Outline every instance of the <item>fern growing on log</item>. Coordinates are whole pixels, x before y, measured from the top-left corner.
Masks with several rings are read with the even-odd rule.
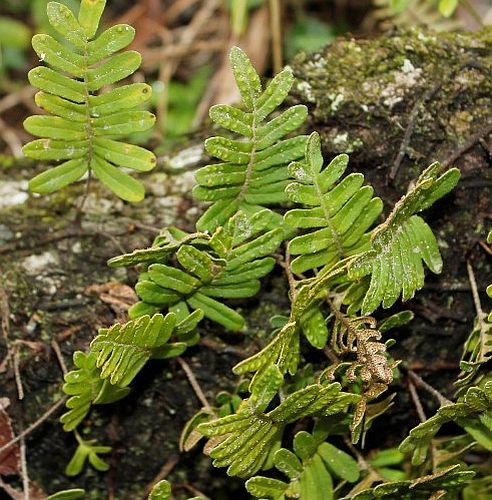
[[[42,138],[31,142],[24,147],[25,155],[38,160],[64,162],[32,178],[29,185],[31,191],[42,194],[54,192],[78,180],[85,174],[94,175],[106,186],[124,200],[136,202],[144,198],[143,185],[123,171],[120,167],[143,171],[151,170],[157,164],[154,154],[141,147],[119,141],[132,133],[146,130],[153,126],[155,118],[150,112],[134,109],[151,97],[151,87],[143,83],[135,83],[114,88],[101,94],[100,90],[133,74],[140,67],[141,55],[134,51],[118,52],[128,46],[134,38],[135,30],[129,25],[122,24],[111,27],[95,38],[106,0],[82,0],[78,19],[66,5],[51,1],[47,7],[49,22],[66,44],[61,43],[49,35],[39,34],[34,36],[32,44],[41,61],[47,63],[49,67],[41,66],[29,71],[29,82],[40,90],[35,96],[36,104],[51,115],[29,116],[24,123],[25,129],[33,135]]]
[[[239,210],[250,216],[267,205],[277,204],[288,200],[284,190],[288,180],[287,164],[303,156],[306,137],[300,136],[287,139],[281,139],[299,127],[304,121],[307,115],[307,108],[303,105],[294,106],[284,111],[279,115],[265,123],[265,119],[278,108],[287,96],[294,81],[292,71],[286,68],[273,78],[264,91],[259,77],[250,61],[241,49],[236,47],[231,50],[230,57],[232,69],[241,95],[243,110],[227,105],[216,105],[211,108],[210,116],[213,121],[231,131],[242,135],[246,140],[236,140],[220,137],[212,137],[205,142],[205,148],[210,155],[223,160],[223,163],[206,166],[197,171],[196,178],[198,185],[193,191],[196,199],[213,202],[197,223],[197,228],[202,231],[213,231],[223,224]],[[280,217],[276,216],[278,225]]]
[[[490,373],[485,369],[489,355],[487,335],[472,333],[461,368],[468,371],[456,403],[446,401],[436,414],[412,430],[388,463],[401,464],[405,453],[413,453],[413,466],[387,470],[383,465],[373,468],[353,445],[362,442],[372,423],[394,404],[394,396],[388,390],[395,377],[402,377],[389,350],[395,341],[384,337],[389,329],[407,323],[414,315],[405,310],[379,322],[368,314],[412,297],[424,285],[425,265],[434,273],[441,272],[442,262],[435,236],[419,214],[451,190],[459,180],[459,171],[453,168],[443,173],[437,163],[427,167],[382,223],[378,223],[383,204],[360,174],[344,175],[349,157],[341,154],[324,166],[318,134],[284,139],[305,119],[306,109],[296,106],[263,123],[285,98],[293,81],[291,71],[284,70],[263,90],[258,76],[244,53],[234,48],[230,56],[244,107],[217,106],[210,113],[215,122],[246,139],[212,138],[207,143],[207,151],[225,163],[207,166],[197,171],[196,197],[213,203],[198,221],[198,230],[189,234],[173,227],[163,230],[152,246],[110,259],[110,266],[142,266],[136,290],[141,300],[130,309],[131,321],[98,331],[88,354],[77,353],[74,359],[78,369],[66,375],[65,391],[72,396],[67,403],[69,410],[62,418],[66,430],[74,430],[94,404],[119,399],[148,360],[176,356],[198,341],[202,316],[232,331],[245,330],[245,319],[225,301],[255,296],[261,287],[260,279],[269,274],[277,260],[285,270],[289,287],[290,314],[271,318],[272,330],[265,348],[234,366],[233,372],[242,376],[234,393],[219,393],[215,407],[200,396],[204,407],[186,424],[179,446],[187,452],[204,437],[208,440],[204,449],[216,467],[227,467],[227,474],[247,479],[246,488],[253,497],[269,499],[329,500],[333,498],[444,498],[449,489],[451,499],[471,481],[476,472],[456,464],[457,457],[478,444],[483,449],[492,450]],[[456,444],[438,445],[433,438],[446,422],[455,422],[468,434]],[[299,367],[310,353],[300,345],[302,336],[315,348],[327,354],[327,360]],[[171,485],[163,480],[154,487],[149,498],[170,498]],[[274,467],[289,480],[256,475]],[[272,205],[285,202],[299,205],[282,215]],[[336,435],[343,435],[336,448],[327,438]],[[285,255],[277,254],[285,240]],[[291,424],[303,426],[291,433]]]
[[[86,416],[93,404],[111,403],[124,397],[131,391],[128,386],[149,359],[163,359],[180,355],[186,348],[186,343],[180,342],[169,343],[171,335],[187,337],[202,317],[202,311],[197,311],[177,323],[175,314],[170,313],[165,316],[158,314],[151,317],[144,316],[123,325],[117,324],[108,329],[101,329],[91,344],[91,350],[87,355],[79,351],[74,353],[74,364],[78,368],[65,375],[64,392],[71,396],[66,404],[69,411],[60,418],[66,431],[74,430]]]
[[[414,214],[430,206],[454,187],[459,179],[459,170],[451,169],[439,176],[439,164],[435,163],[424,171],[411,191],[398,202],[386,221],[371,232],[369,242],[364,241],[368,227],[365,216],[355,220],[350,231],[358,235],[361,252],[343,259],[336,258],[331,266],[327,265],[313,278],[299,280],[293,293],[290,318],[267,346],[258,353],[235,366],[233,370],[236,374],[264,371],[272,364],[277,364],[282,373],[295,373],[299,360],[299,333],[301,328],[306,333],[313,328],[324,329],[325,319],[317,308],[330,288],[340,281],[353,282],[362,292],[362,314],[369,314],[382,302],[387,307],[393,304],[403,289],[403,301],[411,298],[416,290],[422,287],[424,278],[422,260],[435,272],[441,272],[442,262],[434,235],[425,222]],[[329,167],[321,173],[319,142],[317,134],[312,133],[306,145],[306,163],[310,167],[298,175],[308,181],[318,171],[318,186],[331,174]],[[307,255],[314,253],[309,234],[301,237],[304,244],[296,248]],[[306,187],[306,198],[316,192],[312,185],[297,184],[290,190],[301,193]],[[334,178],[338,180],[343,164],[343,158],[331,163]],[[367,198],[355,203],[347,201],[353,212],[357,212],[358,204],[364,207],[369,202],[377,206],[377,202],[370,202]],[[286,213],[286,219],[302,221],[306,212]],[[335,230],[331,218],[325,216],[325,224]],[[341,194],[347,187],[342,181],[339,185]],[[361,278],[370,275],[370,286]],[[299,164],[294,164],[291,170],[300,169]],[[319,209],[315,214],[319,216]]]
[[[225,226],[217,229],[212,236],[204,235],[200,238],[176,246],[172,249],[176,259],[176,265],[168,261],[172,254],[166,254],[162,261],[151,264],[140,276],[135,290],[142,300],[130,308],[130,317],[137,317],[142,314],[153,313],[165,308],[180,314],[181,310],[187,314],[190,308],[194,310],[202,310],[205,316],[231,330],[241,330],[245,324],[242,316],[228,306],[222,303],[222,299],[234,299],[251,297],[257,293],[260,287],[259,279],[271,271],[275,261],[270,255],[280,245],[284,234],[281,228],[266,230],[270,224],[271,218],[269,211],[264,209],[257,212],[249,219],[242,212],[238,212]]]

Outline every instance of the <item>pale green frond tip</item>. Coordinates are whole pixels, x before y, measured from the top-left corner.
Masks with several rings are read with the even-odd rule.
[[[145,194],[143,185],[121,169],[128,168],[139,171],[150,171],[156,164],[155,154],[143,148],[120,142],[126,136],[151,129],[155,122],[155,116],[147,111],[136,109],[151,97],[151,87],[143,83],[135,83],[116,87],[109,91],[99,94],[102,87],[115,84],[133,74],[141,64],[141,55],[135,51],[119,52],[132,42],[135,32],[132,27],[124,24],[111,27],[94,39],[106,2],[105,0],[82,0],[78,20],[69,8],[57,2],[50,2],[47,6],[48,20],[59,35],[58,40],[49,35],[39,34],[33,37],[32,44],[41,61],[48,65],[35,68],[28,73],[29,82],[41,91],[36,94],[35,103],[49,114],[28,117],[24,122],[25,130],[39,138],[23,147],[24,154],[36,160],[62,162],[35,177],[29,184],[30,190],[42,194],[51,193],[77,181],[88,171],[122,199],[131,202],[141,201]],[[61,43],[66,40],[70,45]]]
[[[106,0],[82,0],[81,3],[78,20],[89,39],[94,37],[98,28],[100,20],[106,4]]]

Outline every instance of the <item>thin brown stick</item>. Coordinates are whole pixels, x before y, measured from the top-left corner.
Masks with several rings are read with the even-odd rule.
[[[486,315],[483,311],[481,304],[474,272],[471,264],[469,260],[467,260],[467,268],[468,276],[473,298],[480,330],[480,357],[478,361],[481,362],[485,361],[483,358],[483,353],[486,352],[486,343],[488,335],[488,328],[485,322]]]
[[[436,389],[423,380],[421,377],[411,370],[407,370],[407,373],[417,387],[420,387],[425,390],[436,398],[439,402],[441,406],[452,404],[450,400],[445,397]]]
[[[142,499],[143,500],[147,499],[149,494],[154,486],[159,482],[167,477],[171,471],[172,471],[179,461],[179,455],[172,455],[163,465],[158,473],[153,479],[146,487]]]
[[[36,91],[34,88],[29,85],[24,87],[16,92],[11,92],[0,100],[0,114],[21,103],[31,100]]]
[[[20,453],[21,473],[23,488],[23,494],[24,500],[30,500],[30,489],[28,471],[27,467],[26,452],[26,448],[25,439],[23,436],[20,440]]]
[[[270,0],[269,4],[270,6],[270,20],[272,40],[272,46],[273,64],[274,72],[277,73],[281,71],[283,65],[282,48],[282,40],[281,27],[282,23],[281,16],[282,8],[281,10],[280,0]]]
[[[412,137],[416,119],[417,119],[420,109],[427,101],[433,97],[442,86],[442,82],[440,82],[427,90],[414,104],[410,112],[403,139],[400,145],[400,147],[393,165],[390,170],[389,175],[389,180],[394,180],[397,174],[409,146]]]
[[[425,422],[427,419],[421,402],[415,387],[414,383],[410,380],[408,382],[408,386],[410,394],[418,415],[421,422]]]
[[[16,345],[14,348],[13,356],[12,361],[13,359],[13,368],[15,381],[18,394],[18,399],[22,401],[24,398],[24,391],[20,371],[19,364],[20,366],[19,357],[19,347]]]
[[[199,384],[190,367],[186,361],[180,357],[177,357],[176,359],[185,373],[189,382],[195,393],[197,397],[200,401],[204,407],[204,408],[213,413],[214,412],[205,395]]]
[[[44,413],[32,424],[18,435],[10,441],[4,445],[0,447],[0,454],[4,451],[12,446],[31,433],[53,414],[56,410],[66,402],[67,398],[68,397],[64,396],[58,401],[54,404]]]
[[[471,148],[481,139],[491,134],[492,132],[492,122],[487,126],[486,126],[474,134],[459,148],[449,157],[442,162],[443,167],[447,167],[451,165],[467,151]]]
[[[52,339],[51,344],[51,346],[56,356],[61,369],[63,374],[65,375],[69,372],[63,358],[60,347],[58,343],[55,339]]]

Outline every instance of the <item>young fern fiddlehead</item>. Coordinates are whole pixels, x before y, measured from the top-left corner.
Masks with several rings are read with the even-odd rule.
[[[144,199],[143,185],[123,171],[119,167],[143,171],[151,170],[156,164],[155,154],[141,147],[119,141],[132,133],[146,130],[153,126],[155,118],[151,112],[134,109],[151,97],[151,87],[142,82],[121,86],[104,93],[97,93],[104,87],[111,85],[133,74],[140,67],[141,57],[138,52],[130,51],[114,54],[128,46],[134,38],[135,31],[131,26],[122,24],[111,27],[95,38],[106,0],[82,0],[78,20],[65,5],[51,1],[47,8],[48,17],[51,25],[69,45],[65,45],[46,34],[34,35],[32,44],[41,61],[46,62],[50,67],[40,66],[30,71],[29,80],[32,85],[40,89],[35,98],[37,105],[52,115],[30,116],[24,122],[25,129],[32,134],[42,138],[31,142],[24,147],[24,153],[33,159],[64,162],[32,178],[29,185],[31,191],[43,194],[56,191],[78,180],[85,174],[94,175],[106,186],[124,200],[135,202]]]
[[[307,108],[303,104],[289,108],[278,116],[265,123],[267,116],[274,112],[287,96],[294,80],[292,71],[286,68],[274,77],[264,91],[259,77],[250,61],[241,49],[234,47],[231,51],[230,56],[233,73],[242,98],[243,110],[227,105],[216,105],[211,108],[210,115],[212,120],[226,129],[244,136],[246,140],[236,140],[220,137],[209,138],[205,143],[206,150],[211,156],[221,159],[223,163],[209,165],[198,170],[196,174],[198,185],[193,191],[196,199],[213,202],[196,224],[200,231],[213,231],[223,224],[239,210],[250,216],[264,207],[287,201],[284,189],[288,181],[289,175],[287,169],[288,163],[303,156],[306,137],[300,136],[287,139],[281,139],[296,129],[304,122],[307,115]],[[281,223],[281,216],[272,212],[272,228]]]

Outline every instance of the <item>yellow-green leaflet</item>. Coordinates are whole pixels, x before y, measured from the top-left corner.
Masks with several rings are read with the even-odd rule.
[[[95,39],[106,0],[82,0],[78,18],[65,6],[56,2],[50,2],[47,7],[49,21],[60,36],[60,40],[44,34],[34,35],[32,44],[41,61],[50,67],[38,67],[29,72],[29,82],[42,91],[36,94],[36,104],[52,115],[33,116],[26,119],[24,125],[27,131],[41,139],[24,146],[24,153],[34,159],[59,161],[68,160],[78,162],[64,164],[36,177],[30,184],[30,190],[41,193],[52,192],[78,180],[88,170],[111,190],[124,200],[138,202],[144,198],[144,190],[141,184],[119,168],[123,167],[143,172],[151,170],[156,164],[155,154],[143,148],[118,141],[126,136],[147,130],[154,125],[155,116],[147,111],[135,109],[151,97],[151,87],[143,83],[125,85],[100,94],[102,88],[125,79],[137,70],[141,62],[140,54],[134,51],[118,52],[130,44],[136,32],[131,26],[121,24],[108,29]],[[62,176],[58,181],[56,175]]]

